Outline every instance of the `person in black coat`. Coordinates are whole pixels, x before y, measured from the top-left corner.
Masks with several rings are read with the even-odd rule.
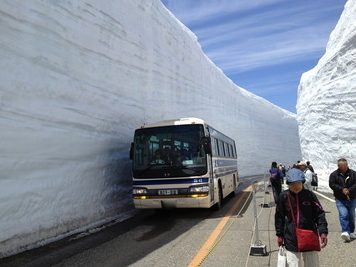
[[[310,161],[305,162],[307,163],[307,166],[310,171],[314,173],[314,169],[313,168],[311,164],[310,166]]]
[[[271,168],[269,171],[271,176],[270,177],[270,181],[272,188],[275,204],[277,204],[278,198],[282,190],[283,173],[282,172],[278,167],[276,162],[272,162],[271,167]]]
[[[350,239],[356,239],[356,236],[354,232],[355,228],[356,187],[356,171],[349,169],[348,164],[346,159],[342,158],[338,160],[338,169],[331,173],[329,179],[329,185],[333,192],[335,199],[336,205],[338,209],[339,213],[339,218],[342,230],[341,238],[346,241],[350,241]]]
[[[288,193],[291,203],[294,216],[295,218],[297,215],[297,203],[299,203],[299,219],[300,221],[299,228],[313,230],[318,230],[320,237],[322,248],[326,246],[327,244],[328,225],[325,217],[325,213],[319,201],[314,193],[304,188],[303,184],[305,180],[304,173],[298,169],[292,169],[287,172],[287,182],[289,189],[282,192],[279,197],[276,209],[275,218],[275,226],[278,245],[280,246],[284,245],[286,250],[287,262],[289,266],[301,266],[301,258],[303,257],[305,266],[311,266],[315,267],[319,266],[319,260],[317,251],[298,251],[297,241],[295,231],[295,224],[292,219],[291,212],[287,197]]]

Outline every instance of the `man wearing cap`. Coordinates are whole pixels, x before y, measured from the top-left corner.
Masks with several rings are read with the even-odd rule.
[[[304,187],[309,190],[312,190],[311,181],[312,183],[312,174],[311,170],[307,167],[307,163],[303,161],[300,161],[297,165],[298,169],[299,168],[303,173],[304,171],[305,179]]]
[[[341,225],[342,231],[341,238],[346,241],[350,241],[350,239],[356,239],[356,235],[354,234],[355,226],[356,187],[356,171],[349,169],[348,164],[346,159],[342,158],[338,160],[338,169],[331,173],[329,179],[329,185],[333,192],[335,199],[337,208],[339,212],[339,220]]]
[[[288,266],[302,266],[301,261],[304,260],[304,266],[308,266],[319,267],[319,259],[317,251],[299,251],[298,248],[295,230],[295,224],[293,221],[292,212],[295,218],[299,215],[299,227],[303,229],[317,230],[320,236],[321,248],[324,248],[327,244],[327,239],[328,229],[324,211],[319,201],[313,192],[305,189],[303,185],[305,178],[304,174],[300,169],[294,168],[286,172],[287,182],[289,189],[282,192],[279,197],[275,215],[275,224],[276,234],[278,238],[277,242],[279,246],[285,245]],[[288,199],[290,200],[290,206]]]

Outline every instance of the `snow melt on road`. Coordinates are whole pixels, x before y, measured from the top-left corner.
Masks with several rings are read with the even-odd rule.
[[[1,129],[0,162],[0,257],[21,250],[28,246],[78,230],[117,216],[132,209],[131,190],[131,163],[128,157],[134,129],[140,125],[166,119],[185,117],[199,117],[236,140],[241,175],[250,175],[264,173],[272,160],[290,165],[301,157],[297,124],[295,115],[283,110],[235,85],[206,57],[193,34],[172,16],[160,2],[155,0],[105,1],[88,0],[78,1],[1,0],[0,5],[1,14],[0,67],[0,125]]]
[[[321,180],[321,185],[324,189],[328,189],[328,179],[331,171],[337,169],[337,160],[342,157],[348,159],[350,168],[356,169],[356,125],[355,121],[356,117],[356,6],[356,0],[350,0],[346,3],[345,8],[337,25],[331,35],[327,45],[326,52],[320,60],[315,68],[303,74],[299,87],[298,96],[297,111],[303,159],[310,160]]]

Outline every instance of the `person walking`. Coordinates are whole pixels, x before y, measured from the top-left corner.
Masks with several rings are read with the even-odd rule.
[[[290,170],[286,174],[287,184],[289,189],[282,192],[280,195],[276,209],[275,216],[275,226],[278,246],[285,246],[288,267],[298,267],[302,266],[302,258],[306,267],[319,267],[319,259],[317,251],[299,251],[297,238],[295,229],[296,225],[295,220],[298,220],[299,224],[299,228],[313,230],[317,230],[318,232],[321,245],[320,247],[323,248],[327,245],[328,225],[325,217],[325,213],[319,201],[313,192],[305,189],[303,185],[304,181],[305,181],[304,174],[301,170],[295,168]]]
[[[346,241],[350,241],[350,239],[356,239],[356,236],[354,232],[355,228],[355,224],[356,186],[356,171],[349,169],[347,160],[344,158],[338,159],[338,169],[331,173],[329,179],[329,187],[333,190],[333,194],[335,198],[336,204],[339,214],[339,219],[342,230],[341,237],[343,239]]]
[[[281,183],[283,184],[284,183],[285,173],[286,175],[286,170],[284,165],[280,164],[279,167],[278,167],[282,174]]]
[[[270,175],[270,181],[272,188],[275,204],[277,204],[278,198],[282,190],[282,179],[283,175],[282,173],[279,169],[276,162],[272,162],[271,167],[270,171],[269,169]]]
[[[312,178],[312,174],[311,170],[307,167],[307,163],[303,161],[300,161],[297,165],[298,168],[304,173],[305,177],[305,181],[304,185],[305,189],[312,190],[312,184],[311,186]]]
[[[314,170],[311,164],[310,165],[310,161],[305,162],[307,163],[307,166],[310,171],[314,173]]]

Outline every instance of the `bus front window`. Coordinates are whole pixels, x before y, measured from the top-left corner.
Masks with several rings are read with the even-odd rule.
[[[163,178],[187,176],[197,175],[201,175],[205,174],[207,170],[206,163],[206,154],[200,140],[204,137],[204,130],[202,125],[178,125],[172,126],[139,129],[135,131],[134,145],[133,173],[135,178]]]

